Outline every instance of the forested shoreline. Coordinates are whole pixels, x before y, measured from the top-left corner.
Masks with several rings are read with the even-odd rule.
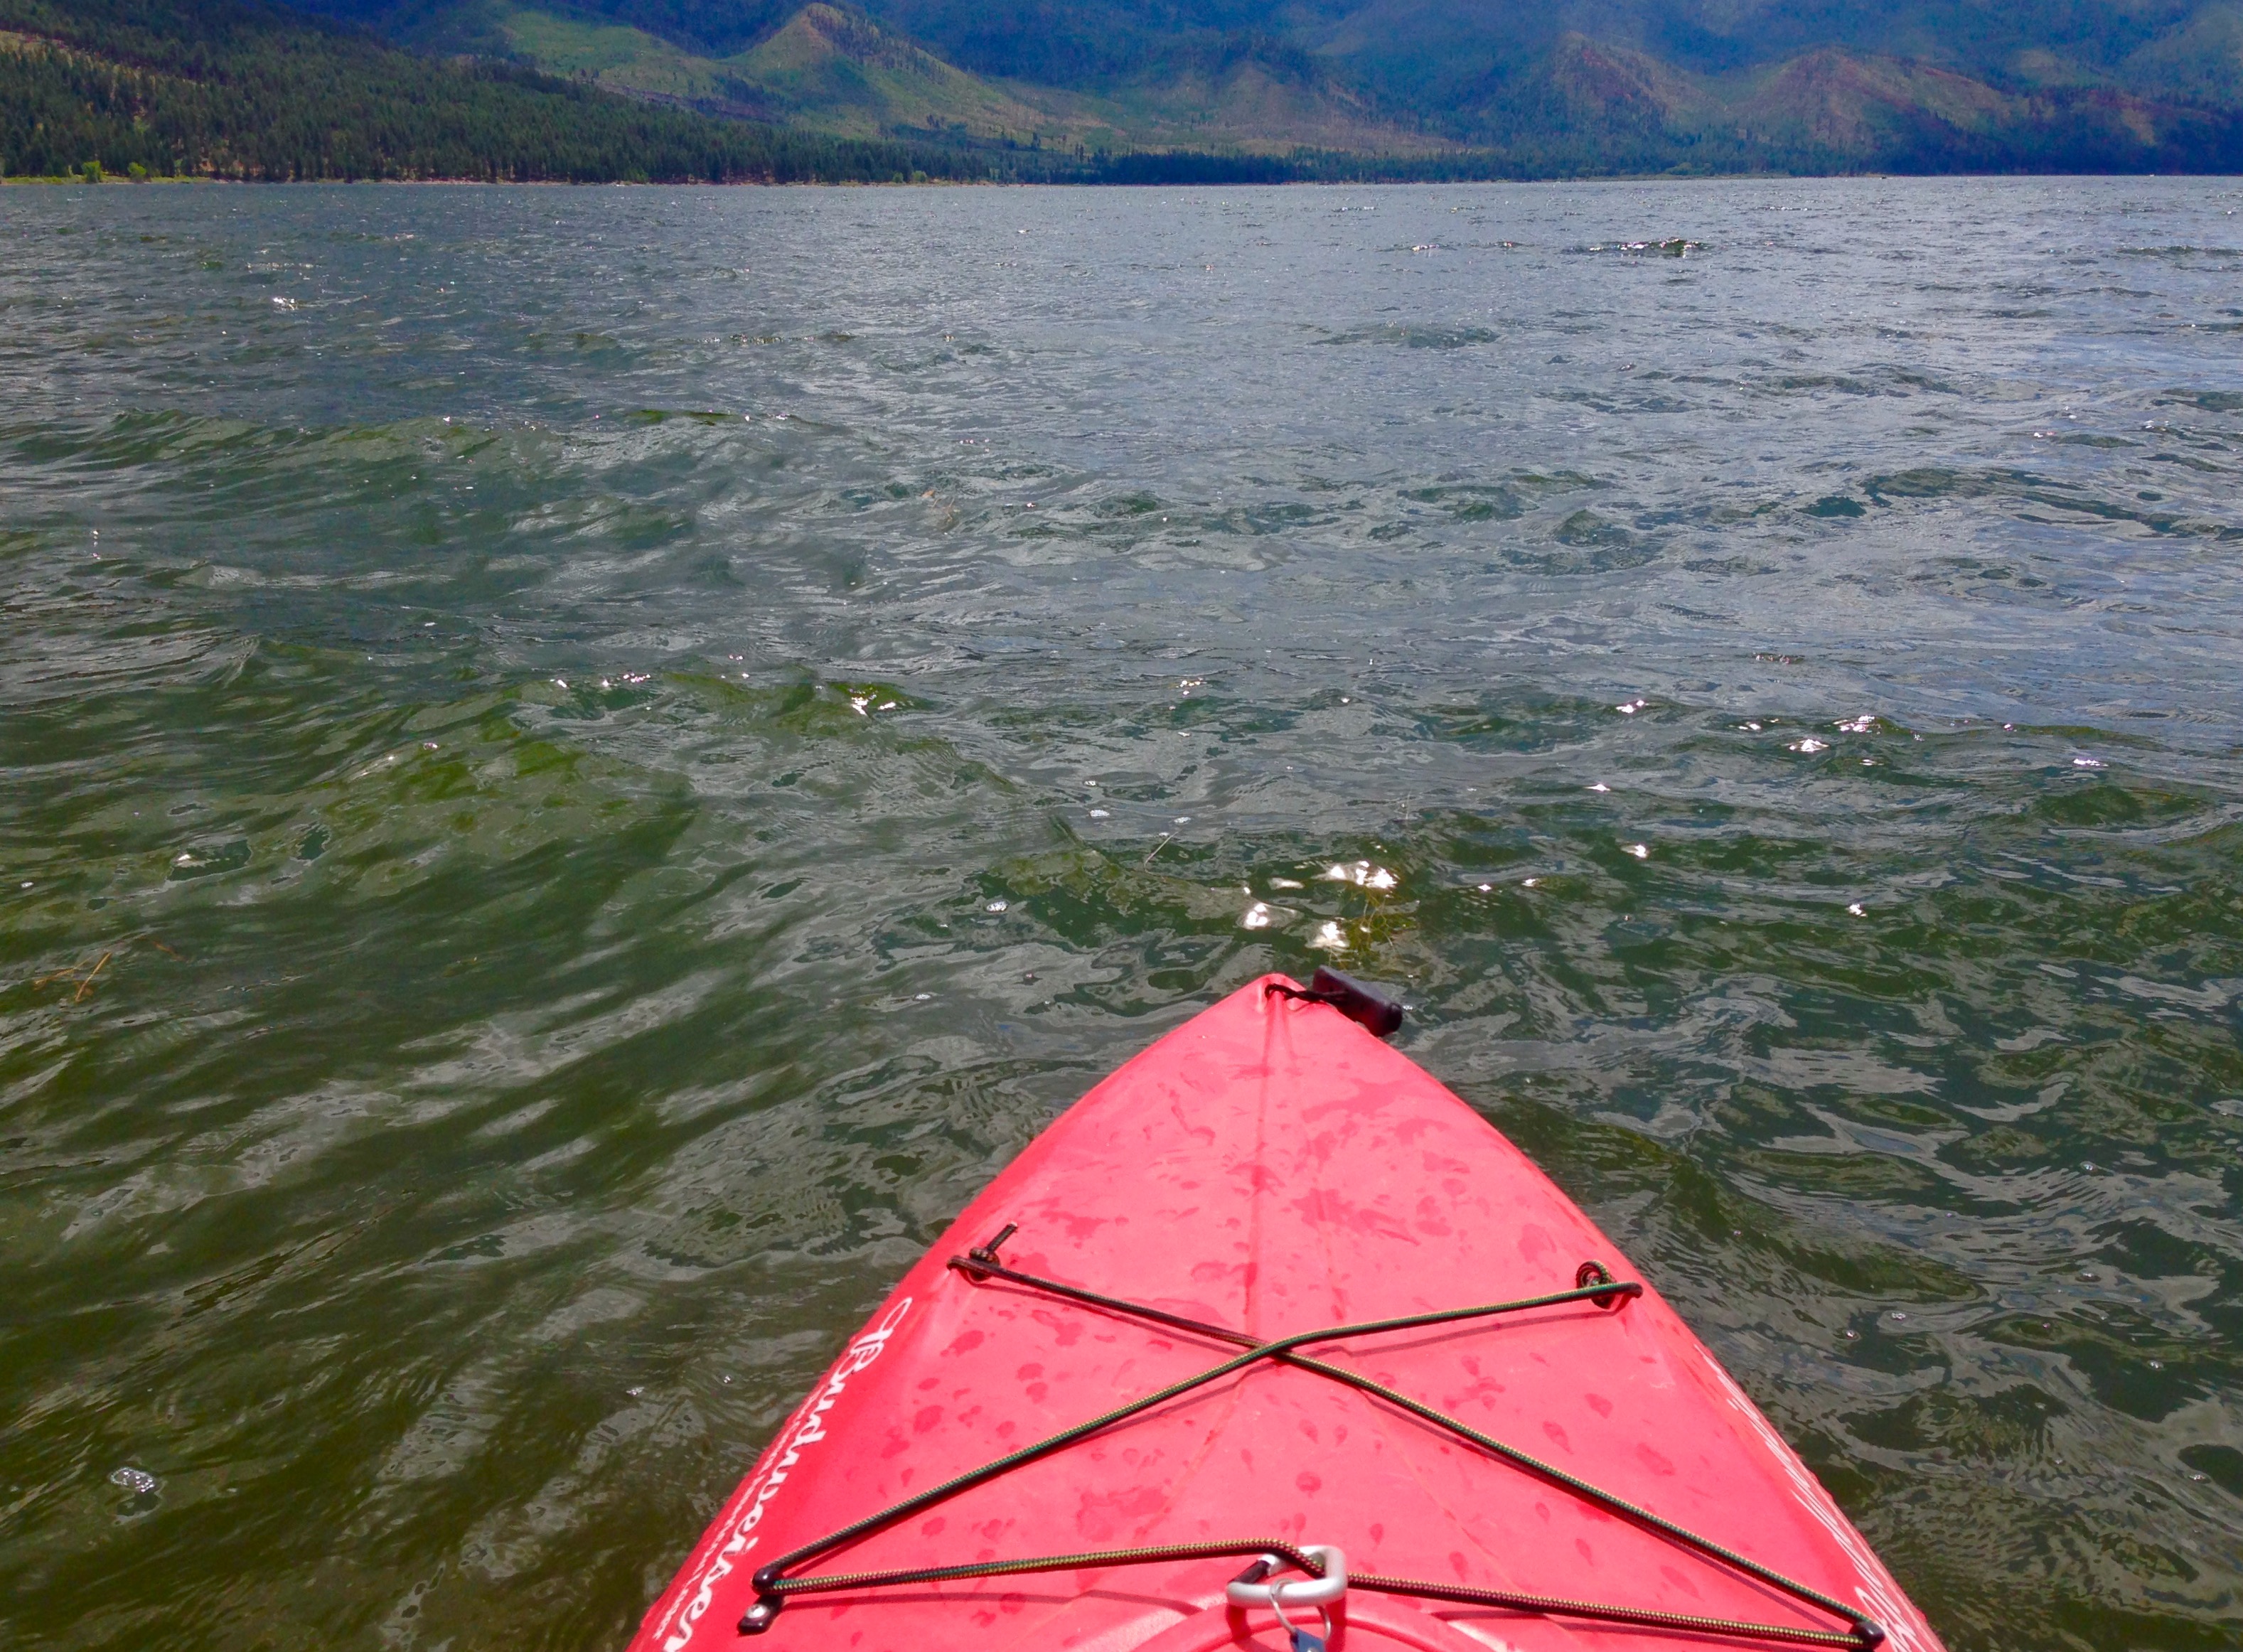
[[[394,50],[360,32],[227,0],[207,7],[185,0],[0,0],[0,171],[10,177],[181,177],[257,181],[448,179],[503,182],[881,182],[917,178],[1006,178],[1005,155],[968,155],[948,144],[842,139],[728,120],[630,100],[513,65],[429,59]]]

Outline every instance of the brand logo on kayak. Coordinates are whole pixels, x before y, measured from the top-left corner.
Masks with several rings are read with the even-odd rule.
[[[754,1534],[768,1505],[798,1465],[803,1450],[827,1438],[825,1418],[844,1393],[850,1380],[877,1360],[912,1307],[913,1299],[906,1298],[878,1325],[858,1338],[835,1365],[827,1380],[796,1414],[775,1450],[771,1467],[744,1487],[726,1517],[732,1521],[663,1644],[663,1652],[682,1652],[712,1601],[715,1589],[758,1540]]]

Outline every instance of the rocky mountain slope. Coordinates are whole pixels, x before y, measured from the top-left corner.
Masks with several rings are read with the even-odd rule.
[[[2243,0],[299,0],[428,48],[499,57],[649,97],[856,137],[950,132],[1086,153],[1177,149],[1271,154],[1308,149],[1423,158],[1478,155],[1494,172],[1784,170],[2243,170]]]

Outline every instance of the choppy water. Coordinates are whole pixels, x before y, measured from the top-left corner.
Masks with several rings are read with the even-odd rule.
[[[946,1217],[1068,1100],[1150,1038],[1260,970],[1310,970],[1322,937],[1418,1006],[1404,1046],[1530,1148],[1674,1297],[1826,1479],[1957,1648],[2232,1646],[2243,1622],[2243,186],[2111,179],[1123,192],[120,188],[0,195],[0,1612],[22,1647],[614,1648],[792,1399]],[[1360,860],[1396,873],[1391,891],[1317,876]]]

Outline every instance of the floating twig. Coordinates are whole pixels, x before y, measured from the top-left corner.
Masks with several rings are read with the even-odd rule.
[[[177,961],[186,963],[185,957],[152,935],[131,937],[118,945],[104,951],[90,968],[82,964],[73,964],[35,978],[29,985],[35,991],[57,982],[69,981],[77,982],[77,991],[72,997],[73,1004],[81,1001],[91,989],[96,978],[119,951],[128,950],[136,942],[144,941]]]
[[[72,999],[73,1003],[81,1000],[91,988],[95,978],[113,955],[113,951],[104,951],[80,984]]]

